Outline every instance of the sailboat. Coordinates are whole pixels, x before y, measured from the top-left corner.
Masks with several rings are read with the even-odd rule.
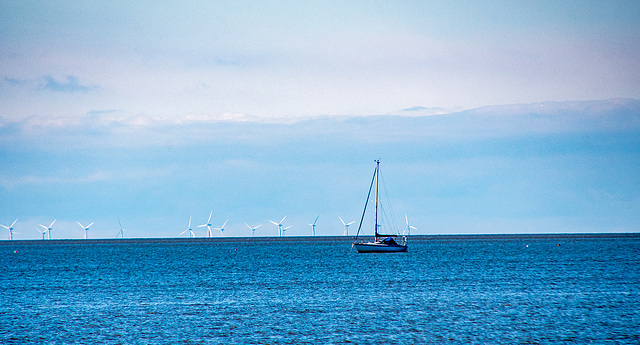
[[[378,212],[379,168],[380,160],[376,160],[376,165],[367,198],[358,230],[353,245],[356,249],[358,253],[383,253],[406,252],[408,247],[406,236],[403,236],[401,243],[396,242],[397,235],[393,234],[380,234],[378,231],[379,227],[378,220]],[[368,242],[357,239],[360,232],[366,212],[368,202],[370,197],[375,181],[375,217],[374,234],[375,238],[373,242]]]

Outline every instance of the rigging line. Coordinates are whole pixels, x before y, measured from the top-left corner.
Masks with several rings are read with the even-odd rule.
[[[376,175],[378,169],[378,165],[374,170],[373,176],[370,187],[365,204],[362,216],[355,239],[356,241],[361,230],[363,222],[366,212],[367,204],[368,206],[370,196],[374,181],[375,181]]]
[[[379,206],[381,208],[382,218],[383,219],[380,225],[384,226],[385,228],[384,229],[388,228],[388,232],[387,230],[382,230],[386,232],[382,233],[391,234],[398,234],[397,228],[392,222],[392,216],[388,215],[393,213],[391,212],[388,213],[386,208],[383,205]]]
[[[380,183],[382,184],[384,201],[388,206],[389,214],[388,212],[388,216],[385,210],[384,216],[387,218],[385,219],[390,230],[390,233],[399,234],[397,223],[395,216],[393,212],[393,208],[391,202],[390,194],[388,191],[384,175],[380,172]]]

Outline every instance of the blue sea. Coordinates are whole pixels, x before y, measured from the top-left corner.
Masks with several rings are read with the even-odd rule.
[[[170,343],[251,344],[429,344],[640,344],[640,234],[605,234],[601,235],[547,235],[423,236],[410,238],[408,253],[384,254],[359,254],[352,250],[350,238],[309,237],[305,238],[78,240],[0,242],[0,344],[47,343],[165,344]]]

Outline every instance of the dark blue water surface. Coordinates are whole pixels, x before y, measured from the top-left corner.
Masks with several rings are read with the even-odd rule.
[[[403,343],[553,344],[562,343],[640,343],[640,235],[595,235],[439,236],[412,238],[408,254],[359,254],[350,251],[350,240],[338,238],[238,239],[212,240],[46,241],[1,242],[0,247],[0,343],[217,343],[347,343],[372,344]]]

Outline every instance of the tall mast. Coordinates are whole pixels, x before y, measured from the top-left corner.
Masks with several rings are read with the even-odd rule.
[[[370,195],[373,188],[373,185],[376,180],[376,176],[378,169],[378,164],[374,170],[374,173],[372,177],[370,186],[364,206],[363,212],[358,229],[355,240],[357,241],[358,236],[360,231],[361,231],[366,212],[367,208],[368,203],[369,205],[370,199]],[[377,196],[376,198],[376,203],[377,201]],[[379,159],[378,161],[375,162],[379,162]]]
[[[376,240],[377,242],[378,232],[377,233],[378,226],[378,220],[377,222],[378,216],[378,195],[379,175],[379,160],[376,160],[376,184],[375,205],[375,227],[374,231]]]

